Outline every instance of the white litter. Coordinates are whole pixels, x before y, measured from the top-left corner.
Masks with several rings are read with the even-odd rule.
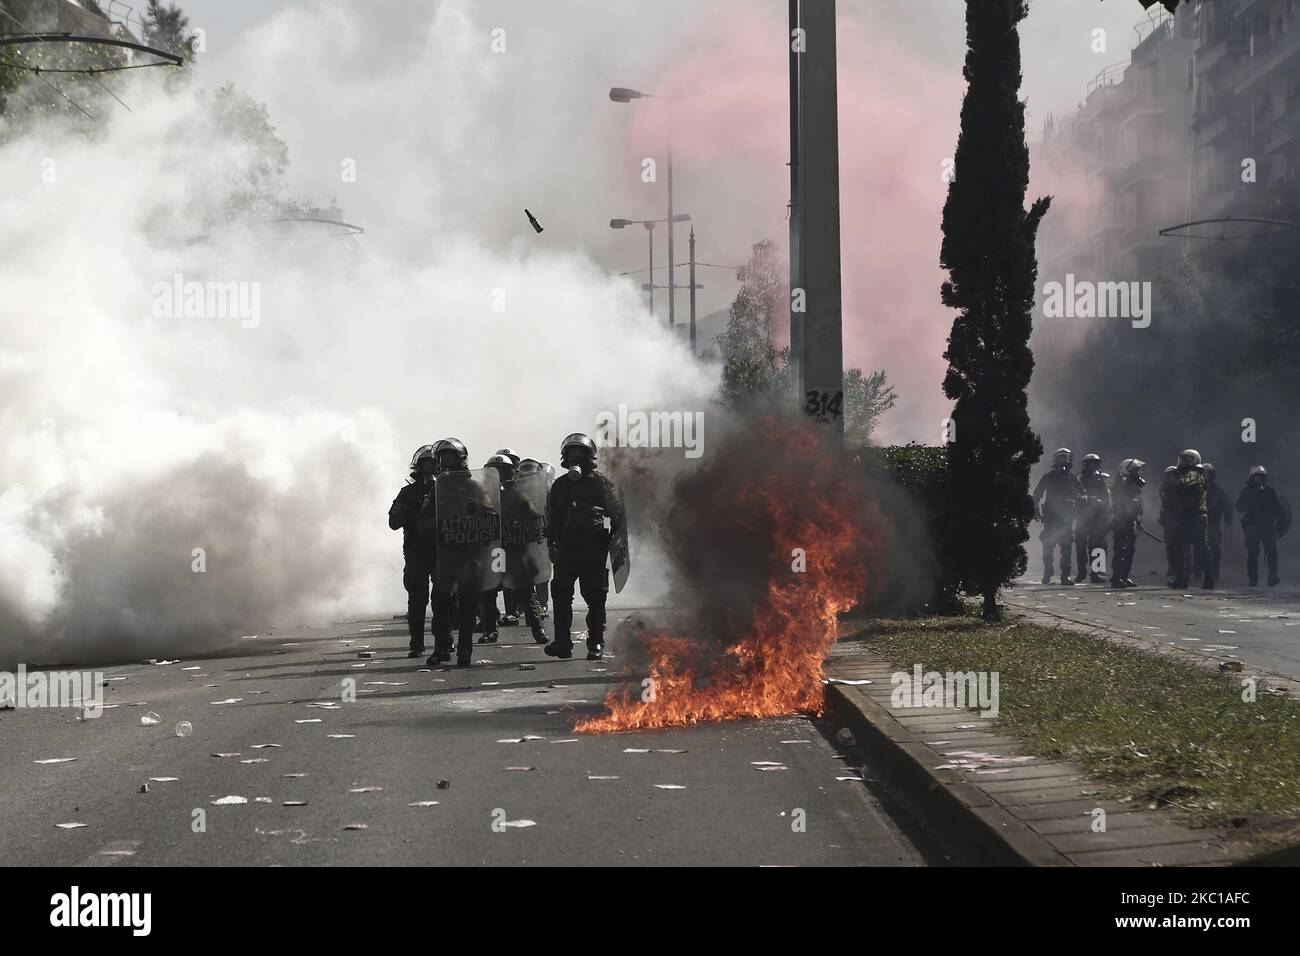
[[[151,726],[159,724],[161,720],[160,716],[154,712],[150,712],[141,717],[141,726]]]
[[[68,758],[52,758],[36,760],[33,763],[40,764],[59,764],[77,760],[79,758],[73,757]]]
[[[62,829],[74,829],[87,827],[89,825],[78,822],[69,822],[67,823],[59,823],[55,826]]]
[[[229,795],[212,801],[212,805],[216,806],[229,805],[238,805],[247,804],[248,800],[244,797],[236,795]]]
[[[267,758],[250,758],[238,761],[242,764],[259,764],[269,762]]]
[[[408,807],[429,807],[438,805],[439,801],[425,800],[427,801],[419,801],[411,803],[408,803]]]
[[[225,700],[210,702],[214,705],[224,705],[237,703],[243,701],[243,698],[230,698]]]
[[[526,819],[519,819],[521,820],[505,821],[500,825],[510,828],[525,828],[532,827],[537,825],[535,821]]]
[[[666,784],[654,784],[655,788],[669,790],[679,790],[686,789],[684,785]]]

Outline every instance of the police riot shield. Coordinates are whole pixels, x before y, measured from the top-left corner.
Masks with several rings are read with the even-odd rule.
[[[616,489],[618,498],[621,519],[617,530],[613,534],[610,540],[610,565],[616,593],[622,591],[628,579],[631,567],[628,532],[627,511],[621,489]]]
[[[538,472],[520,476],[505,484],[501,492],[502,546],[505,552],[505,569],[502,583],[507,589],[520,590],[549,581],[551,577],[551,566],[546,537],[546,512],[549,487],[545,473]]]
[[[436,563],[436,583],[439,595],[457,594],[474,601],[483,592],[493,590],[500,585],[502,564],[499,559],[501,543],[500,504],[501,482],[496,468],[443,472],[436,477],[434,492]]]

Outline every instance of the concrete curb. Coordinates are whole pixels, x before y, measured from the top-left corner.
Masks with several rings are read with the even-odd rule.
[[[1068,858],[977,787],[963,781],[956,771],[932,769],[937,755],[876,702],[853,686],[832,683],[826,686],[825,717],[835,729],[849,727],[859,747],[903,800],[918,805],[984,864],[1008,866],[1073,866]],[[827,665],[827,676],[835,676],[835,665]]]

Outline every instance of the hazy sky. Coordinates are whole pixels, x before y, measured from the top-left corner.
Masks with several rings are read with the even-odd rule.
[[[375,244],[406,233],[391,217],[417,217],[437,207],[440,224],[500,247],[526,240],[586,253],[610,273],[646,267],[645,231],[608,229],[611,217],[648,218],[665,216],[664,157],[668,117],[648,101],[619,106],[606,98],[613,84],[684,95],[674,117],[676,210],[695,217],[700,261],[729,265],[744,261],[754,241],[786,237],[785,4],[779,0],[374,0],[363,5],[345,0],[182,0],[192,24],[206,29],[208,50],[198,70],[202,84],[233,81],[268,103],[273,120],[290,145],[292,182],[305,197],[335,200]],[[952,153],[963,86],[964,4],[958,0],[840,0],[840,90],[846,363],[887,370],[902,399],[879,436],[886,440],[931,439],[948,407],[939,390],[943,347],[952,316],[938,306],[938,228],[944,193],[940,164]],[[1023,29],[1024,85],[1031,137],[1049,112],[1062,115],[1081,101],[1087,82],[1107,65],[1124,61],[1143,12],[1137,0],[1035,0]],[[726,307],[735,291],[735,277],[726,270],[701,269],[700,315]],[[477,107],[471,128],[438,128],[447,95]],[[358,182],[341,185],[337,171],[344,156],[359,161]],[[525,205],[539,216],[548,231],[534,240],[521,213]],[[641,182],[641,163],[648,156],[661,163],[657,184]],[[505,52],[491,52],[492,30],[505,30]],[[675,259],[686,261],[686,227],[678,232]],[[661,227],[656,250],[657,267],[667,260]],[[427,137],[438,156],[410,151]],[[1105,30],[1105,51],[1093,51],[1097,29]],[[454,62],[454,75],[434,81],[439,69]],[[687,299],[678,301],[678,322],[686,322]],[[664,316],[666,293],[659,292],[655,306]]]

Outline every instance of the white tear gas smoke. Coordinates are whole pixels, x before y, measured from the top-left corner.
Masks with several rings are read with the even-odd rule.
[[[467,443],[475,467],[504,444],[555,462],[565,433],[592,429],[602,409],[706,409],[714,382],[644,309],[632,285],[609,280],[581,255],[548,253],[520,243],[503,253],[439,225],[456,190],[442,188],[422,216],[367,224],[401,255],[358,255],[340,238],[289,239],[275,229],[210,228],[266,156],[215,127],[204,101],[192,91],[164,94],[141,81],[122,89],[134,112],[117,111],[93,139],[48,129],[0,148],[4,233],[0,248],[0,532],[0,662],[103,661],[206,651],[275,623],[402,608],[400,539],[384,520],[414,447],[452,434]]]

